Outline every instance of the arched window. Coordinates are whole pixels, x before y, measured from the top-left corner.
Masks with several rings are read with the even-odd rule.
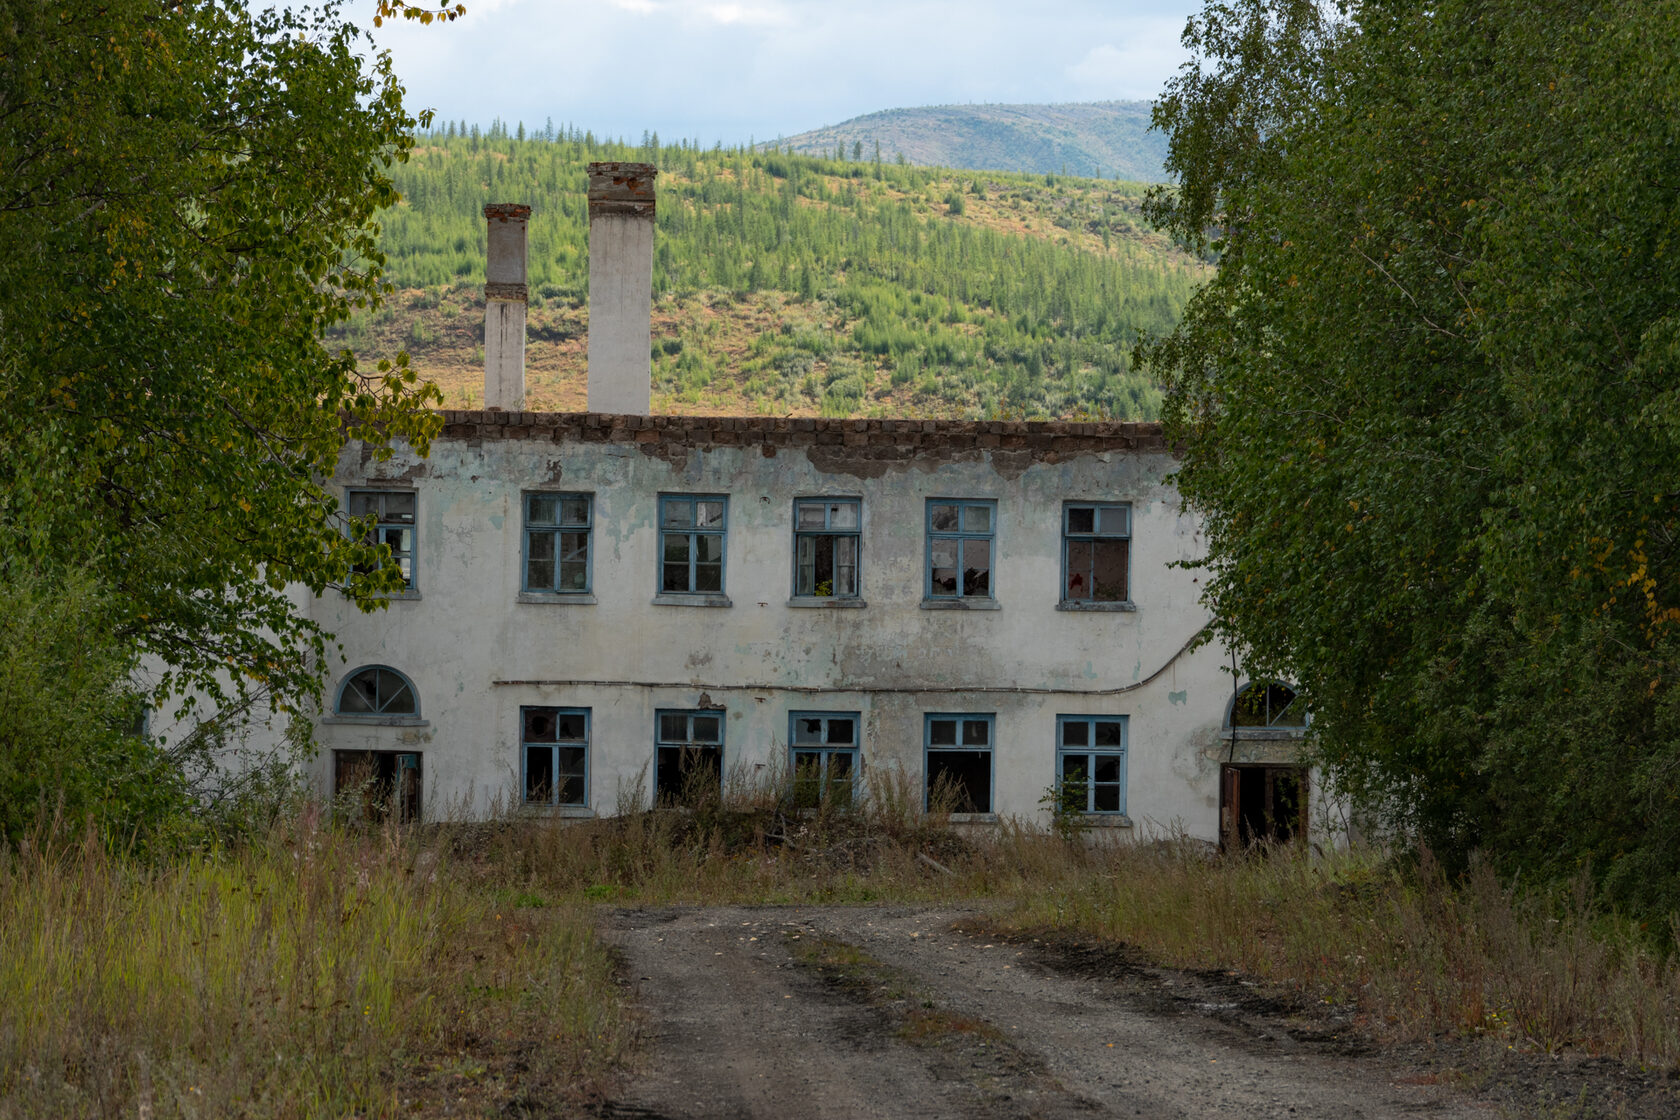
[[[420,713],[417,692],[407,677],[386,666],[369,666],[357,670],[347,676],[340,688],[334,706],[334,713],[341,716],[398,716],[417,717]]]
[[[1226,726],[1234,732],[1261,731],[1299,732],[1306,730],[1308,715],[1305,703],[1290,686],[1279,682],[1253,682],[1240,691],[1232,703]]]

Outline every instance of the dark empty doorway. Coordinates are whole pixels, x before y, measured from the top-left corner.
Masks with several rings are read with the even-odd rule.
[[[380,821],[392,818],[405,823],[419,821],[422,801],[421,755],[417,752],[375,751],[334,751],[335,773],[335,796],[341,805],[358,805],[365,820]]]
[[[1304,839],[1307,831],[1307,777],[1305,768],[1279,765],[1225,764],[1221,774],[1221,847],[1225,850],[1243,850],[1257,845],[1280,844]]]

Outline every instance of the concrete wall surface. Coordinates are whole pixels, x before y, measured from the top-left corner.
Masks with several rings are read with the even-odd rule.
[[[401,451],[383,464],[348,445],[333,482],[343,488],[396,488],[416,493],[415,591],[365,615],[331,592],[309,604],[310,614],[343,642],[345,661],[329,673],[329,704],[346,677],[368,664],[393,667],[413,682],[421,701],[418,718],[323,717],[318,781],[331,792],[333,750],[417,751],[423,756],[426,814],[477,813],[521,803],[521,707],[556,706],[589,710],[587,806],[565,812],[611,813],[634,792],[652,790],[656,711],[722,709],[725,769],[749,780],[786,766],[790,711],[857,712],[864,786],[895,770],[921,789],[928,713],[992,716],[993,814],[1033,816],[1055,778],[1058,715],[1125,716],[1127,726],[1125,815],[1101,822],[1156,833],[1174,829],[1209,840],[1218,838],[1218,770],[1231,745],[1221,733],[1232,687],[1221,647],[1185,648],[1208,621],[1193,572],[1173,565],[1201,554],[1199,528],[1165,480],[1176,464],[1152,425],[993,425],[836,421],[712,421],[699,432],[679,418],[454,414],[426,460]],[[1128,503],[1132,512],[1128,609],[1078,610],[1061,601],[1065,503]],[[927,601],[929,498],[995,501],[993,596],[966,609]],[[861,500],[860,606],[795,597],[794,501],[824,495]],[[572,596],[524,589],[525,493],[587,494],[592,504],[590,592]],[[725,495],[728,513],[722,596],[675,597],[660,591],[660,495]]]
[[[651,330],[650,321],[654,224],[652,215],[602,214],[591,219],[590,234],[588,365],[588,398],[591,410],[644,416],[651,411]]]

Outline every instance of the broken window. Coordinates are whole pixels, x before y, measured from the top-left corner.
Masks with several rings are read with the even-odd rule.
[[[527,493],[524,497],[524,568],[523,591],[563,594],[583,594],[590,590],[590,542],[592,523],[592,495],[579,493]]]
[[[661,563],[660,592],[666,594],[723,594],[727,499],[723,496],[697,496],[667,495],[660,498],[660,541]]]
[[[422,805],[422,755],[416,752],[361,750],[334,750],[334,796],[337,811],[368,823],[382,822],[392,817],[404,823],[420,820]]]
[[[523,800],[528,805],[587,806],[587,765],[590,711],[583,708],[521,707],[521,739]]]
[[[793,777],[793,800],[796,808],[814,808],[820,805],[843,807],[853,803],[858,769],[860,717],[858,712],[808,712],[790,713],[790,752]]]
[[[1308,798],[1308,771],[1300,766],[1256,764],[1226,764],[1221,769],[1221,846],[1228,851],[1305,841],[1309,831]]]
[[[1068,716],[1064,715],[1057,718],[1057,786],[1085,813],[1125,814],[1126,808],[1126,742],[1127,716]]]
[[[1247,686],[1234,698],[1228,726],[1234,729],[1274,729],[1284,731],[1304,731],[1309,720],[1305,703],[1291,687],[1277,682],[1255,682]]]
[[[849,598],[858,597],[861,518],[861,501],[854,498],[796,499],[794,512],[795,534],[795,596]]]
[[[992,578],[996,509],[995,501],[969,501],[930,499],[928,503],[928,596],[935,598],[991,598],[993,594]]]
[[[721,793],[724,725],[723,710],[695,711],[659,711],[656,716],[655,796],[660,805],[691,805],[716,798]]]
[[[405,585],[411,589],[415,586],[413,567],[416,515],[416,494],[412,491],[386,490],[353,490],[348,493],[349,513],[356,518],[374,518],[373,527],[364,538],[370,544],[385,546],[403,574]]]
[[[1125,504],[1101,504],[1069,503],[1064,507],[1063,556],[1064,575],[1062,601],[1068,603],[1123,603],[1129,601],[1129,576],[1131,507]]]
[[[339,716],[358,717],[419,717],[417,693],[412,684],[403,674],[384,666],[369,666],[357,670],[345,678],[335,698],[334,713]]]
[[[991,714],[930,714],[925,717],[926,784],[925,805],[929,811],[941,810],[959,813],[988,813],[992,811],[992,733],[995,717]]]

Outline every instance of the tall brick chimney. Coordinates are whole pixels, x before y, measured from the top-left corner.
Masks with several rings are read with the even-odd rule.
[[[527,299],[527,229],[531,206],[511,203],[488,204],[482,209],[488,224],[484,348],[485,372],[484,406],[488,409],[523,410],[525,393],[525,358]]]
[[[651,285],[655,210],[654,181],[658,171],[651,163],[597,162],[588,165],[590,233],[588,365],[588,410],[596,412],[648,415],[651,411]]]

